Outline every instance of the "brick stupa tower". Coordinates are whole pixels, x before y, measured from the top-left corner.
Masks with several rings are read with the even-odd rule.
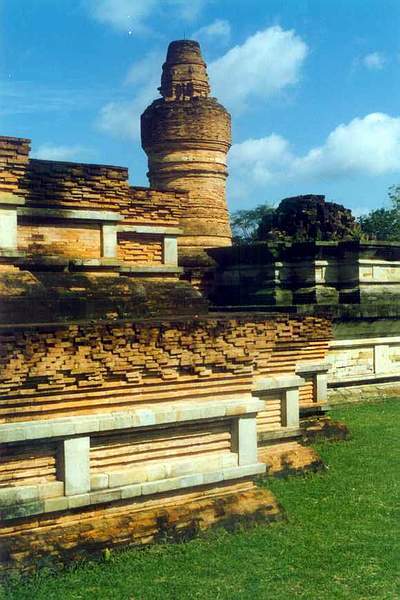
[[[231,115],[210,94],[207,72],[198,41],[180,40],[169,43],[166,60],[163,64],[160,91],[162,98],[155,100],[144,112],[141,118],[141,128],[142,146],[148,156],[150,186],[161,190],[182,189],[189,191],[188,201],[183,211],[181,222],[184,234],[179,241],[181,254],[195,254],[205,248],[231,246],[231,233],[226,202],[227,154],[231,144]]]

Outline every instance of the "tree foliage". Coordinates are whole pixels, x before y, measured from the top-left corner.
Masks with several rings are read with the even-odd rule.
[[[368,214],[360,217],[359,222],[362,232],[367,239],[389,241],[400,241],[400,185],[394,185],[389,188],[388,195],[391,205],[389,208],[381,208],[370,211]]]
[[[267,204],[260,204],[253,209],[245,210],[239,210],[232,213],[231,218],[231,224],[234,243],[238,244],[256,241],[258,228],[261,221],[265,216],[273,214],[275,209]]]

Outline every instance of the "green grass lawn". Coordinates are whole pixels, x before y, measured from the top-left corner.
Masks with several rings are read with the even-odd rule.
[[[83,599],[149,600],[214,599],[341,599],[400,598],[400,512],[399,505],[400,471],[400,399],[334,410],[331,416],[345,421],[351,429],[353,439],[348,442],[319,444],[318,448],[329,469],[324,473],[266,482],[286,509],[288,521],[270,526],[261,525],[232,534],[218,530],[185,544],[155,546],[145,550],[129,550],[113,553],[108,561],[91,561],[55,574],[43,572],[27,580],[13,581],[3,592],[3,599],[56,600]]]

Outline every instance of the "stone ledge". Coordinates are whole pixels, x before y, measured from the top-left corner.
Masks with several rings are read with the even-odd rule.
[[[11,247],[11,248],[2,247],[1,249],[0,247],[0,259],[7,259],[11,260],[18,259],[22,258],[26,256],[26,253],[24,251],[20,251],[16,249]]]
[[[280,376],[263,378],[256,380],[253,386],[253,393],[260,392],[275,391],[297,388],[305,384],[305,380],[297,375],[284,375]]]
[[[326,373],[330,370],[330,365],[326,363],[316,363],[312,364],[302,363],[304,364],[299,363],[296,367],[296,374],[302,375],[303,374]]]
[[[329,343],[329,349],[338,348],[355,347],[379,345],[383,345],[400,344],[400,336],[387,336],[389,337],[360,338],[340,340],[331,340]]]
[[[145,408],[139,408],[127,411],[116,412],[37,421],[27,421],[0,425],[0,443],[7,443],[19,441],[88,434],[95,432],[154,426],[173,423],[214,418],[239,416],[245,414],[254,414],[264,408],[263,402],[248,395],[237,398],[228,398],[223,400],[213,401],[198,400],[191,402],[176,402],[172,405],[167,406],[163,403],[151,405]]]
[[[217,471],[211,471],[207,473],[194,473],[178,477],[130,485],[104,491],[99,491],[67,497],[63,496],[47,498],[40,500],[32,500],[18,504],[11,505],[1,511],[1,518],[6,521],[46,513],[56,512],[66,510],[138,497],[205,485],[264,474],[267,466],[262,463],[255,463],[250,465],[233,467]]]
[[[0,207],[2,208],[6,206],[9,207],[21,206],[25,205],[25,199],[14,194],[7,192],[0,192]]]
[[[79,210],[48,208],[33,208],[24,207],[16,209],[19,217],[30,217],[46,219],[61,219],[82,220],[102,222],[117,222],[122,220],[123,216],[117,212],[105,211]]]
[[[120,268],[120,272],[126,275],[133,275],[137,274],[140,275],[144,273],[147,274],[153,274],[174,273],[178,274],[184,272],[182,267],[163,265],[165,264],[159,264],[161,265],[151,266],[142,265],[134,266],[123,266]]]
[[[214,470],[221,470],[238,466],[238,454],[233,452],[220,454],[194,456],[171,459],[167,461],[155,461],[132,468],[110,471],[102,473],[94,474],[90,477],[91,485],[91,492],[124,486],[134,484],[142,484],[159,480],[169,479],[200,472],[204,473]]]
[[[80,270],[78,271],[89,270],[94,268],[97,270],[107,270],[120,271],[122,263],[122,261],[112,258],[101,258],[97,259],[69,259],[69,266],[71,270]]]
[[[60,481],[54,481],[41,484],[24,486],[20,486],[1,488],[0,491],[0,506],[3,507],[20,503],[54,497],[62,496],[64,493],[64,482]]]
[[[351,387],[361,385],[365,385],[377,383],[387,383],[399,381],[400,383],[400,369],[395,371],[382,372],[378,374],[369,373],[361,374],[349,377],[343,377],[339,379],[335,379],[333,378],[328,380],[328,388],[331,389]]]
[[[117,232],[124,233],[136,233],[141,234],[160,235],[162,236],[167,235],[174,236],[178,236],[183,234],[183,230],[181,228],[173,227],[147,226],[123,224],[117,225]]]

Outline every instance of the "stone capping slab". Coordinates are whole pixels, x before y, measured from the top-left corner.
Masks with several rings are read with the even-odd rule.
[[[376,266],[400,267],[400,265],[399,261],[382,259],[370,258],[362,259],[364,258],[359,258],[358,261],[359,265]]]
[[[0,192],[0,207],[21,206],[25,205],[25,199],[21,197],[11,193],[7,192]]]
[[[45,483],[33,485],[29,485],[6,487],[0,489],[0,506],[2,507],[17,504],[24,502],[33,501],[47,498],[63,496],[64,494],[64,481],[53,481]]]
[[[357,386],[357,384],[363,385],[372,384],[376,382],[388,383],[393,382],[400,381],[400,374],[398,370],[394,371],[386,371],[379,373],[369,373],[367,372],[345,377],[335,378],[333,377],[328,379],[328,388],[336,388],[349,386]]]
[[[82,268],[118,268],[122,265],[122,261],[114,258],[101,257],[103,258],[81,259],[72,258],[74,259],[68,259],[68,262],[71,267]]]
[[[255,381],[253,387],[253,393],[259,392],[276,391],[284,390],[288,389],[297,388],[305,384],[305,380],[297,375],[291,374],[289,375],[284,375],[271,377],[261,378]]]
[[[0,259],[11,259],[9,260],[22,258],[26,256],[26,252],[17,250],[14,248],[0,248]]]
[[[200,400],[189,402],[176,402],[172,405],[156,404],[130,410],[45,420],[0,424],[0,443],[4,443],[88,434],[103,431],[109,431],[145,427],[196,420],[225,417],[233,417],[245,414],[254,414],[264,408],[264,402],[250,396],[250,394],[239,397],[232,397],[215,401]]]
[[[337,348],[359,346],[366,346],[382,344],[400,344],[400,336],[393,336],[391,337],[363,338],[350,339],[338,340],[331,340],[329,343],[329,348]]]
[[[77,210],[53,208],[35,208],[24,207],[16,209],[19,217],[38,217],[44,219],[63,219],[82,220],[104,222],[117,222],[122,220],[123,216],[117,212],[107,211],[83,210],[75,209]]]
[[[296,374],[302,375],[310,374],[325,373],[329,371],[330,365],[326,363],[320,362],[322,363],[301,363],[296,366]]]
[[[138,274],[147,273],[151,274],[174,273],[179,273],[183,272],[183,268],[172,265],[172,266],[161,264],[160,265],[150,266],[142,265],[144,266],[122,266],[120,270],[121,273],[134,274]]]
[[[157,235],[164,236],[162,235],[178,236],[183,234],[183,230],[181,228],[173,227],[151,226],[121,224],[117,226],[117,232]]]
[[[96,491],[102,489],[112,489],[133,484],[142,484],[155,481],[174,478],[199,472],[204,473],[211,471],[220,471],[229,468],[238,466],[238,454],[233,452],[212,455],[183,456],[166,460],[160,460],[148,462],[135,467],[109,471],[92,474],[90,478],[90,491]]]
[[[250,465],[231,467],[216,471],[212,471],[205,473],[194,473],[173,478],[157,480],[140,484],[133,484],[103,491],[104,490],[71,496],[50,497],[41,499],[27,498],[26,502],[11,505],[2,510],[0,516],[4,520],[10,520],[40,514],[73,509],[91,505],[100,504],[171,491],[211,484],[223,481],[248,477],[264,474],[266,470],[266,464],[256,462]]]

